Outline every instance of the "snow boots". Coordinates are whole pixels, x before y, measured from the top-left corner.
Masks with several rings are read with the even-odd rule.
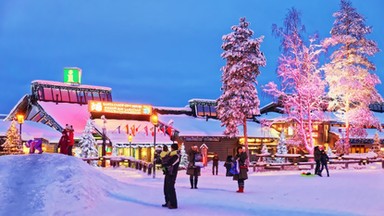
[[[239,186],[239,189],[235,192],[239,193],[243,193],[244,191],[244,186]]]

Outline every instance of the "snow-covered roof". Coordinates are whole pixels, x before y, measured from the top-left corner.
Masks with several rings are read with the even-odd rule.
[[[284,121],[286,120],[286,116],[287,115],[276,112],[268,112],[261,114],[257,119],[261,120],[265,119],[263,120],[274,121]]]
[[[44,84],[58,86],[62,86],[74,88],[79,88],[96,89],[109,91],[113,90],[109,87],[99,86],[88,85],[78,84],[80,85],[75,85],[68,83],[54,81],[40,80],[35,80],[30,83],[34,84],[35,83],[40,84]]]
[[[194,98],[192,99],[191,99],[188,101],[189,103],[196,102],[215,103],[218,101],[210,99],[204,99]]]
[[[206,120],[206,118],[194,117],[182,114],[184,115],[159,115],[159,121],[166,123],[173,120],[173,127],[179,131],[179,136],[194,136],[203,137],[207,136],[218,137],[225,137],[224,132],[225,128],[221,126],[221,121],[214,119],[210,119]],[[275,134],[274,129],[262,129],[259,123],[253,122],[248,122],[248,137],[267,137],[278,138],[277,131]],[[242,137],[242,127],[239,127],[239,133],[238,137]]]
[[[129,144],[127,130],[127,126],[129,129],[129,133],[133,135],[132,130],[136,133],[132,138],[132,144],[154,144],[154,137],[152,133],[154,126],[151,122],[146,121],[126,120],[107,119],[107,121],[105,125],[108,138],[114,143],[121,144]],[[168,135],[163,132],[160,127],[157,127],[156,136],[156,144],[171,144],[173,143]],[[96,128],[100,131],[102,131],[103,125],[103,119],[96,119],[94,120]]]
[[[8,115],[7,115],[5,119],[13,120],[11,119],[9,118],[14,116],[12,116],[17,110],[17,109],[24,100],[26,100],[26,99],[28,96],[28,94],[25,94],[24,96],[19,99],[19,100],[11,110]]]
[[[384,139],[384,132],[381,132],[376,129],[365,129],[366,133],[367,131],[367,136],[365,137],[360,137],[352,136],[351,134],[350,138],[356,139],[363,138],[369,139],[373,139],[376,133],[378,133],[380,139]],[[331,127],[330,130],[330,132],[336,134],[339,138],[343,138],[341,137],[345,136],[345,132],[346,132],[344,127]]]
[[[61,133],[51,127],[44,124],[31,121],[25,121],[22,125],[22,140],[28,140],[36,138],[42,138],[46,139],[50,142],[52,143],[56,143],[60,140],[61,134]],[[7,131],[10,127],[12,122],[10,121],[0,121],[0,136],[6,136]],[[16,123],[16,127],[17,127],[19,131],[19,125],[20,124]]]
[[[188,105],[184,107],[168,107],[158,106],[154,106],[153,108],[158,110],[173,111],[184,111],[191,112],[192,110]]]
[[[88,110],[88,106],[86,105],[63,103],[48,102],[38,101],[38,102],[47,114],[51,116],[56,122],[64,128],[66,124],[73,125],[75,133],[74,132],[75,139],[79,139],[81,136],[86,124],[86,121],[90,118],[90,114]]]

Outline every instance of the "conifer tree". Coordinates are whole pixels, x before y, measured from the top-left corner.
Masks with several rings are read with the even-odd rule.
[[[246,152],[249,156],[247,133],[247,118],[249,118],[260,113],[259,108],[260,102],[257,93],[256,87],[257,83],[256,78],[260,73],[259,67],[266,65],[266,60],[263,53],[260,50],[260,45],[263,41],[263,37],[252,39],[253,31],[249,29],[249,24],[244,18],[240,18],[240,24],[232,27],[233,32],[223,36],[223,41],[222,48],[224,51],[221,55],[226,61],[226,65],[222,69],[222,94],[218,100],[217,110],[219,119],[226,128],[224,133],[232,138],[239,133],[238,126],[242,125],[244,129],[244,136]],[[248,159],[246,163],[250,163]]]
[[[7,131],[6,135],[6,139],[5,143],[2,144],[3,152],[2,150],[1,154],[8,154],[6,155],[13,154],[23,154],[23,149],[20,136],[19,131],[16,126],[16,122],[14,121],[13,120],[10,127]]]
[[[85,158],[87,158],[98,157],[98,153],[97,144],[95,139],[93,136],[93,132],[95,127],[92,119],[88,119],[83,133],[79,142],[79,143],[81,150],[80,157]]]
[[[288,153],[287,144],[286,146],[286,141],[285,137],[284,132],[281,132],[280,134],[280,138],[277,146],[277,150],[276,154],[278,154],[283,155]],[[278,156],[275,160],[277,161],[275,162],[283,163],[285,159],[283,158],[279,158]]]
[[[186,169],[188,164],[188,155],[186,153],[184,143],[182,143],[180,152],[181,156],[180,163],[179,167],[183,169]]]
[[[381,151],[381,147],[380,140],[378,133],[376,133],[374,137],[374,142],[372,146],[372,149],[371,150],[378,155],[382,155]]]
[[[344,122],[346,130],[344,144],[343,153],[348,155],[350,146],[349,139],[350,135],[362,136],[367,134],[362,127],[375,127],[380,128],[380,124],[368,107],[371,103],[383,101],[375,87],[376,85],[381,83],[379,77],[373,73],[376,67],[368,58],[375,55],[379,50],[376,43],[372,40],[367,39],[366,35],[372,32],[372,27],[366,26],[364,17],[360,15],[348,0],[341,0],[341,6],[340,10],[334,13],[335,20],[331,32],[331,37],[324,40],[323,44],[325,48],[333,48],[334,50],[330,57],[330,62],[324,66],[325,76],[327,82],[329,86],[328,96],[332,99],[329,104],[329,109],[335,112],[340,120]]]

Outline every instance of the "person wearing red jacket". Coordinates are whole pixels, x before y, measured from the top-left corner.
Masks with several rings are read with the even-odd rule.
[[[72,150],[74,143],[74,130],[72,124],[69,128],[68,133],[69,134],[68,137],[69,141],[68,139],[68,148],[67,152],[69,156],[72,156]]]
[[[59,153],[68,155],[68,149],[69,139],[68,135],[67,130],[64,129],[62,132],[62,135],[58,144],[58,148],[60,148],[60,149]]]

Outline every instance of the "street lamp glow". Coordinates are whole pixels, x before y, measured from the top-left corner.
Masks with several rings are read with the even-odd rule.
[[[158,124],[158,116],[156,114],[152,114],[154,115],[151,115],[151,123],[155,126],[159,125]]]
[[[17,116],[17,120],[19,124],[23,124],[24,122],[24,115],[22,114],[17,114],[16,118]]]

